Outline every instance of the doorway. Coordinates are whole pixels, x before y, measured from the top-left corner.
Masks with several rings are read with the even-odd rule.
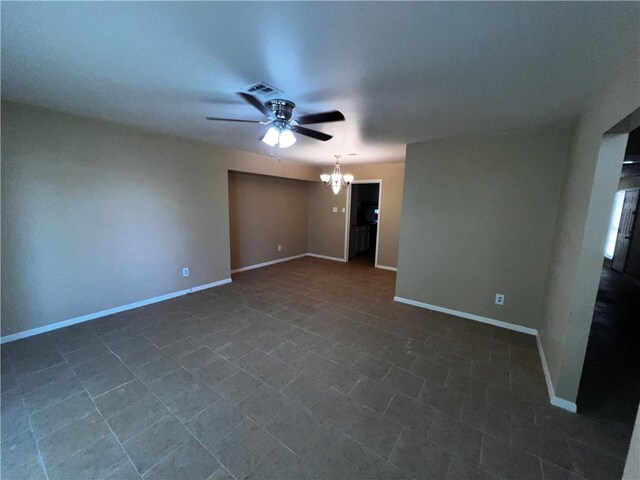
[[[618,229],[611,268],[620,273],[624,273],[629,267],[633,268],[634,264],[628,265],[629,253],[630,247],[634,247],[638,240],[632,243],[637,208],[638,204],[638,188],[617,192],[623,193],[621,213],[618,222]]]
[[[577,401],[580,413],[590,416],[598,420],[620,425],[623,429],[632,427],[640,401],[640,351],[637,346],[640,341],[640,245],[640,222],[637,218],[638,195],[640,184],[640,128],[636,128],[629,136],[617,194],[615,199],[596,301],[585,358]]]
[[[382,180],[359,180],[352,183],[349,188],[347,198],[345,233],[345,261],[355,264],[370,267],[378,267],[380,208],[382,197]]]

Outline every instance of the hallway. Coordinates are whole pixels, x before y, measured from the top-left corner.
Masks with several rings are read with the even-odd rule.
[[[601,278],[585,360],[578,399],[579,413],[602,421],[623,423],[631,428],[635,419],[640,399],[640,350],[637,345],[640,338],[640,285],[628,277],[613,271],[606,262],[602,270]]]

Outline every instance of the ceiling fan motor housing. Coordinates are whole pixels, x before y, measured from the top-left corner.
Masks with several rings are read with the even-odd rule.
[[[274,118],[276,120],[280,120],[287,123],[291,120],[295,107],[295,103],[287,100],[281,99],[272,99],[265,102],[265,107],[273,112]]]

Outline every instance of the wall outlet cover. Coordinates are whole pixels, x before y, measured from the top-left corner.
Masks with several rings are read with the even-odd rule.
[[[182,276],[184,277],[188,277],[190,273],[188,267],[184,267],[182,270]]]
[[[504,305],[505,297],[505,295],[503,294],[498,293],[495,297],[495,304],[500,305],[500,306]]]
[[[282,251],[282,245],[279,244],[277,247],[278,252],[279,251]]]

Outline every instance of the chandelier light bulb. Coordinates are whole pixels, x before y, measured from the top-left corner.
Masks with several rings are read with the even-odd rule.
[[[347,189],[354,180],[354,176],[350,174],[342,175],[339,162],[340,155],[336,155],[336,163],[332,174],[321,174],[320,177],[323,184],[326,188],[331,188],[334,194],[338,195],[341,189]]]

